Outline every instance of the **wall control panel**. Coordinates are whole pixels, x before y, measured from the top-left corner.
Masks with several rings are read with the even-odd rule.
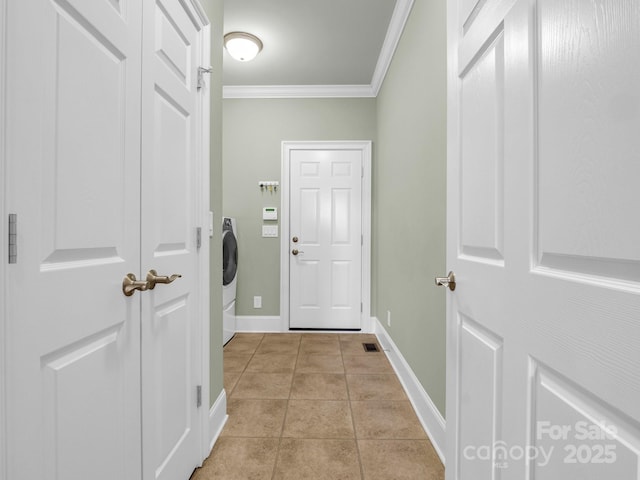
[[[277,208],[275,207],[264,207],[263,210],[263,214],[262,219],[265,220],[274,221],[278,219]]]

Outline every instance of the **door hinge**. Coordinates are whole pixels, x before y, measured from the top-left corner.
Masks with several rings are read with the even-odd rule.
[[[364,238],[362,234],[361,236],[361,246],[365,245],[364,244]]]
[[[8,264],[17,264],[17,214],[9,214],[8,227]]]
[[[196,400],[197,408],[200,408],[202,404],[202,386],[200,385],[199,384],[196,388]]]
[[[197,249],[200,249],[202,244],[202,227],[197,227],[196,230],[196,245]]]
[[[361,178],[364,178],[364,166],[362,166],[361,169]]]
[[[362,308],[360,310],[362,314],[363,312],[363,304],[362,301],[360,307]]]
[[[213,69],[212,67],[206,68],[200,66],[198,67],[197,80],[197,90],[199,90],[204,86],[204,82],[203,75],[206,73],[210,73],[214,70]]]

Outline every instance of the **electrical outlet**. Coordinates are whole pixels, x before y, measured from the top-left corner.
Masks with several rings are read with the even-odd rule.
[[[387,324],[390,328],[391,324],[391,312],[389,311],[387,311]]]
[[[253,299],[253,307],[256,309],[262,308],[262,297],[260,296],[254,296]]]

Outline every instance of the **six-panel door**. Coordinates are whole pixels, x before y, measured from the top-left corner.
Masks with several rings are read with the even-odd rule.
[[[290,151],[290,237],[298,237],[298,242],[290,241],[289,263],[290,269],[290,328],[361,329],[362,241],[362,171],[363,165],[362,150],[316,149],[295,149]]]
[[[638,85],[640,81],[640,6],[633,0],[531,0],[474,2],[449,2],[450,78],[448,201],[448,267],[456,272],[457,289],[448,294],[447,479],[636,479],[640,473],[640,322],[640,224],[635,220],[640,203],[638,150],[640,125]]]

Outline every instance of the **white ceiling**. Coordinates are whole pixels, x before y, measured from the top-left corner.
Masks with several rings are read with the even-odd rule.
[[[252,62],[237,62],[224,51],[223,76],[226,97],[339,96],[375,96],[392,55],[414,0],[224,0],[224,33],[242,31],[254,34],[262,40],[264,48]]]

